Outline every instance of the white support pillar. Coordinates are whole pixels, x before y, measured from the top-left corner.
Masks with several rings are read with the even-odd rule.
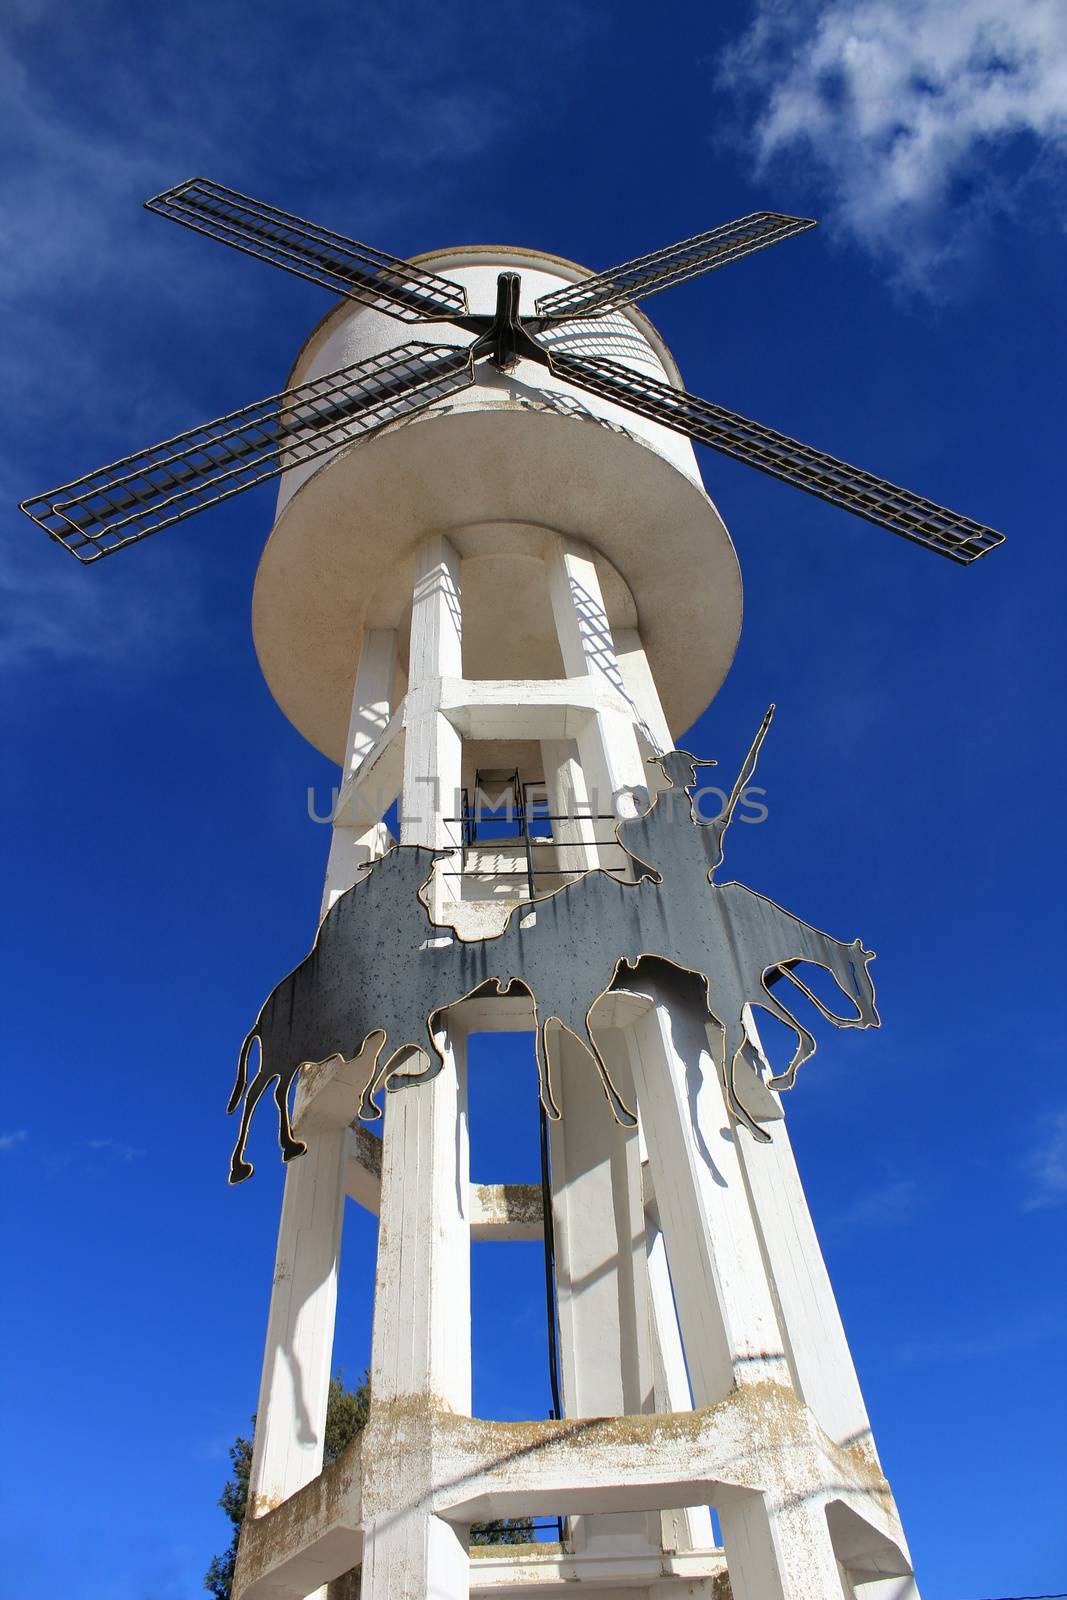
[[[371,1386],[375,1403],[411,1396],[431,1396],[458,1414],[471,1414],[469,1149],[466,1102],[466,1046],[462,1035],[446,1045],[446,1064],[434,1079],[389,1092],[383,1138],[378,1253],[372,1341]]]
[[[640,728],[656,753],[664,753],[674,747],[674,740],[666,719],[639,632],[635,629],[616,630],[615,643],[621,676],[629,697],[635,708]]]
[[[462,784],[462,737],[441,710],[441,679],[462,677],[461,562],[447,538],[437,534],[425,540],[417,551],[410,638],[401,829],[401,841],[443,849],[460,841],[460,825],[447,819],[458,817]],[[459,898],[458,892],[449,893],[448,884],[459,882],[438,876],[434,889],[434,917],[439,917],[443,898]],[[458,860],[448,870],[459,871]]]
[[[738,1158],[737,1147],[718,1070],[708,1045],[706,1021],[694,1001],[693,986],[673,974],[640,983],[656,1004],[627,1031],[637,1099],[670,1268],[695,1405],[714,1404],[736,1387],[764,1382],[792,1382]]]
[[[588,720],[576,735],[587,791],[597,813],[637,814],[628,791],[647,787],[648,782],[635,731],[633,711],[621,673],[593,556],[586,547],[558,535],[545,556],[548,585],[562,659],[567,677],[599,677],[628,705],[626,710],[600,710]]]
[[[648,1290],[655,1390],[655,1411],[660,1412],[684,1412],[692,1409],[692,1400],[663,1237],[658,1225],[653,1225],[646,1215]],[[670,1551],[704,1550],[713,1548],[715,1543],[709,1507],[687,1507],[661,1513],[661,1532],[664,1548]]]
[[[571,1036],[559,1034],[559,1081],[563,1119],[550,1124],[553,1206],[563,1408],[565,1417],[635,1414],[652,1409],[653,1381],[647,1296],[646,1248],[640,1155],[636,1130],[621,1129],[612,1117],[592,1061]],[[577,1553],[646,1554],[659,1547],[658,1519],[620,1513],[571,1518],[570,1535]],[[622,1050],[618,1070],[620,1091],[630,1092],[624,1043],[611,1033],[602,1037],[615,1043],[612,1066]],[[653,1547],[650,1526],[654,1521],[657,1538]]]
[[[768,1270],[773,1282],[796,1388],[825,1432],[838,1444],[860,1446],[878,1463],[868,1416],[835,1298],[801,1182],[784,1120],[774,1122],[772,1142],[763,1145],[744,1137],[738,1147]]]
[[[396,673],[397,643],[395,629],[367,630],[363,639],[355,680],[342,776],[342,786],[352,779],[386,728],[392,712],[393,688]],[[394,797],[382,797],[378,813],[353,825],[335,823],[332,833],[321,912],[324,916],[336,899],[354,883],[360,867],[381,855],[386,847],[386,831],[379,817]]]
[[[597,841],[599,828],[611,827],[590,818],[590,804],[577,747],[573,740],[542,740],[541,747],[545,784],[553,820],[551,826],[560,871],[566,873],[587,871],[599,865]]]
[[[448,1043],[445,1068],[432,1080],[388,1094],[383,1143],[378,1252],[371,1357],[371,1414],[365,1437],[365,1458],[377,1465],[364,1482],[364,1553],[361,1594],[365,1600],[468,1600],[469,1566],[463,1533],[434,1516],[431,1430],[424,1425],[431,1410],[444,1408],[469,1415],[471,1408],[470,1203],[465,1044],[459,1035]]]
[[[262,1515],[292,1495],[321,1472],[334,1332],[344,1190],[345,1128],[307,1134],[308,1152],[287,1167],[249,1482],[249,1506],[253,1516]]]
[[[459,1528],[418,1507],[385,1514],[365,1528],[364,1549],[359,1592],[360,1600],[445,1600],[466,1600],[470,1593],[468,1551]]]
[[[844,1600],[845,1590],[831,1540],[824,1506],[818,1497],[778,1498],[746,1490],[722,1493],[717,1504],[733,1600]]]

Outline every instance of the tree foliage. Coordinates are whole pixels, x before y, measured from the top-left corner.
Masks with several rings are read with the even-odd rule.
[[[470,1534],[470,1544],[479,1546],[525,1544],[534,1542],[536,1537],[533,1521],[529,1518],[506,1518],[473,1525]]]
[[[215,1600],[230,1600],[241,1527],[246,1516],[253,1445],[251,1439],[239,1435],[229,1450],[231,1473],[218,1502],[232,1525],[231,1541],[225,1553],[213,1557],[204,1580],[204,1587]],[[352,1391],[345,1387],[343,1372],[339,1371],[330,1380],[324,1442],[324,1465],[330,1465],[367,1423],[370,1401],[369,1374],[365,1371],[358,1387]],[[530,1543],[536,1538],[533,1523],[530,1518],[506,1518],[475,1525],[471,1528],[470,1543],[478,1546]]]
[[[231,1472],[218,1503],[232,1524],[231,1543],[224,1553],[213,1557],[204,1580],[204,1587],[215,1600],[230,1600],[241,1527],[246,1516],[252,1453],[252,1440],[239,1435],[229,1450]],[[330,1381],[324,1442],[324,1465],[332,1464],[366,1423],[369,1407],[369,1375],[366,1371],[356,1390],[345,1388],[343,1372],[339,1371]]]

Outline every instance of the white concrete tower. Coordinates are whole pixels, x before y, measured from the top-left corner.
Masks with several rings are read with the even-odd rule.
[[[721,1084],[721,1044],[695,980],[660,962],[595,1008],[594,1034],[639,1127],[613,1121],[589,1056],[567,1033],[556,1037],[561,1120],[551,1122],[551,1190],[563,1417],[505,1424],[471,1418],[470,1240],[541,1236],[541,1192],[523,1184],[471,1184],[466,1127],[466,1042],[471,1031],[529,1031],[532,1007],[522,994],[466,1000],[444,1016],[445,1071],[389,1094],[381,1135],[354,1120],[368,1066],[363,1060],[304,1071],[293,1123],[308,1152],[288,1165],[235,1600],[422,1600],[487,1595],[701,1596],[747,1600],[918,1600],[909,1559],[782,1119],[765,1145],[736,1125]],[[399,800],[400,840],[445,850],[429,893],[436,940],[491,938],[529,896],[523,840],[471,841],[459,819],[478,786],[544,792],[553,835],[535,848],[540,894],[597,865],[625,874],[628,860],[600,818],[635,814],[634,790],[656,786],[655,756],[671,748],[721,685],[736,648],[742,598],[735,553],[685,440],[523,361],[505,374],[486,363],[468,390],[327,460],[286,472],[254,594],[255,641],[268,683],[287,717],[343,771],[323,898],[323,914],[392,843],[382,817]],[[337,1463],[321,1468],[342,1227],[349,1201],[379,1214],[369,1425]],[[522,305],[587,273],[542,253],[489,247],[436,252],[424,263],[465,286],[473,312],[492,311],[499,271],[520,273]],[[677,384],[674,361],[644,314],[631,309],[541,335]],[[298,356],[293,384],[397,345],[397,322],[349,301],[328,314]],[[499,1517],[565,1515],[563,1543],[467,1551],[470,1524]],[[469,336],[442,322],[432,338],[464,344]],[[779,1101],[764,1090],[766,1115],[780,1119]]]

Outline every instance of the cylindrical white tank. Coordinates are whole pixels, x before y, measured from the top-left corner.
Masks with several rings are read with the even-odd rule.
[[[403,627],[411,592],[412,551],[429,533],[446,533],[464,559],[465,628],[470,574],[470,677],[553,677],[551,652],[539,633],[537,587],[530,581],[549,532],[579,537],[597,552],[612,627],[638,627],[669,723],[676,736],[698,716],[725,676],[735,651],[741,615],[740,577],[730,537],[702,485],[692,447],[683,436],[567,384],[536,362],[524,360],[506,374],[482,361],[473,386],[326,459],[291,469],[282,476],[275,522],[257,574],[253,611],[256,647],[267,681],[283,710],[309,741],[336,760],[342,754],[360,641],[365,627]],[[466,345],[472,336],[448,323],[407,324],[372,308],[342,301],[315,329],[296,360],[291,385],[414,341]],[[466,288],[471,313],[493,313],[499,272],[516,270],[521,276],[521,313],[533,316],[536,298],[588,276],[588,270],[539,252],[502,246],[436,251],[417,260]],[[674,385],[682,381],[668,349],[643,313],[632,309],[545,331],[543,344],[607,357]],[[495,653],[489,640],[493,631],[506,645]]]

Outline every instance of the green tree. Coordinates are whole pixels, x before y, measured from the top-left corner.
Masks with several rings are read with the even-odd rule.
[[[218,1503],[232,1524],[231,1544],[224,1553],[213,1558],[204,1579],[204,1588],[217,1600],[230,1600],[240,1531],[246,1514],[252,1453],[252,1440],[239,1435],[229,1450],[232,1470]],[[339,1371],[330,1381],[324,1443],[324,1464],[332,1464],[366,1423],[370,1400],[369,1375],[366,1371],[356,1390],[345,1388],[343,1372]]]
[[[215,1600],[230,1600],[241,1527],[246,1516],[252,1453],[252,1440],[239,1435],[229,1450],[231,1472],[218,1503],[232,1524],[231,1542],[224,1554],[213,1557],[204,1580],[204,1587]],[[324,1466],[336,1460],[367,1423],[370,1401],[369,1373],[365,1371],[356,1390],[345,1388],[343,1372],[339,1371],[330,1379],[324,1442]],[[478,1546],[530,1543],[536,1538],[532,1520],[528,1518],[506,1518],[475,1525],[471,1528],[470,1543]]]
[[[470,1544],[478,1546],[522,1544],[533,1543],[536,1538],[533,1521],[529,1518],[506,1518],[473,1525],[470,1534]]]

